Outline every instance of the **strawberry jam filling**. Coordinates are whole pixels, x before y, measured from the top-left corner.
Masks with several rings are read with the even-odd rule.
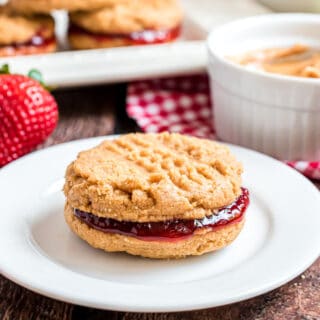
[[[158,44],[172,41],[179,37],[181,31],[181,27],[180,25],[176,27],[170,29],[154,30],[146,30],[134,32],[126,34],[118,33],[94,33],[75,25],[71,25],[69,29],[69,35],[84,35],[92,37],[98,42],[120,39],[127,41],[133,45],[146,44]]]
[[[23,42],[19,42],[13,43],[9,45],[0,45],[0,51],[1,55],[9,55],[7,56],[18,54],[24,54],[35,53],[35,52],[55,44],[57,39],[53,36],[48,38],[43,36],[41,32],[37,32],[32,38],[27,41]]]
[[[77,218],[91,227],[97,230],[108,233],[113,233],[125,235],[137,238],[143,240],[148,241],[173,241],[187,238],[193,235],[195,231],[205,228],[210,228],[210,230],[214,231],[231,224],[239,222],[243,219],[245,212],[249,204],[249,191],[242,187],[242,194],[231,204],[222,208],[216,213],[201,219],[188,220],[176,219],[159,222],[147,222],[143,223],[126,221],[119,221],[112,219],[96,216],[90,213],[84,212],[74,208],[74,213]]]

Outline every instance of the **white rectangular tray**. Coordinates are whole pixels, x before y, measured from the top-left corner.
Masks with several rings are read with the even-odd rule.
[[[51,86],[66,87],[105,83],[112,83],[164,76],[189,74],[204,71],[206,67],[206,53],[205,40],[208,32],[216,26],[231,20],[242,17],[271,12],[253,0],[182,0],[186,15],[181,38],[176,42],[169,44],[142,46],[137,46],[109,49],[73,51],[68,50],[66,43],[67,17],[66,12],[55,12],[54,14],[57,24],[57,33],[59,38],[61,50],[57,53],[33,56],[6,58],[0,58],[0,64],[9,63],[12,70],[18,73],[26,73],[33,68],[37,68],[43,73],[46,83]]]

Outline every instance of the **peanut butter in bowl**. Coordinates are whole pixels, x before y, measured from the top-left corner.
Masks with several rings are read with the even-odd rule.
[[[320,50],[313,49],[306,45],[300,44],[296,44],[292,46],[284,48],[272,48],[250,51],[242,55],[229,57],[230,60],[241,65],[272,73],[280,74],[290,76],[310,78],[320,78]]]

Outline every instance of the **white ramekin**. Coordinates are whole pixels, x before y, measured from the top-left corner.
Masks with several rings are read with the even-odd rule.
[[[262,71],[249,69],[229,61],[226,57],[232,56],[256,49],[289,46],[296,43],[300,43],[320,48],[320,15],[310,14],[272,14],[258,16],[229,23],[214,30],[208,38],[209,58],[209,71],[211,82],[211,88],[214,105],[214,119],[217,136],[222,140],[254,149],[281,159],[292,160],[320,160],[320,79],[311,79],[285,76],[267,73]]]

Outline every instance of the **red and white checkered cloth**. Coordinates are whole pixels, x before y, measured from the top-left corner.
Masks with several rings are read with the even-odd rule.
[[[215,131],[213,126],[210,95],[209,90],[209,84],[207,75],[197,75],[188,77],[181,77],[134,82],[129,85],[127,99],[127,112],[129,116],[134,119],[144,132],[160,132],[164,131],[177,132],[206,138],[215,139]],[[306,176],[312,179],[320,179],[320,158],[318,162],[296,161],[287,161],[287,164],[296,169]]]

